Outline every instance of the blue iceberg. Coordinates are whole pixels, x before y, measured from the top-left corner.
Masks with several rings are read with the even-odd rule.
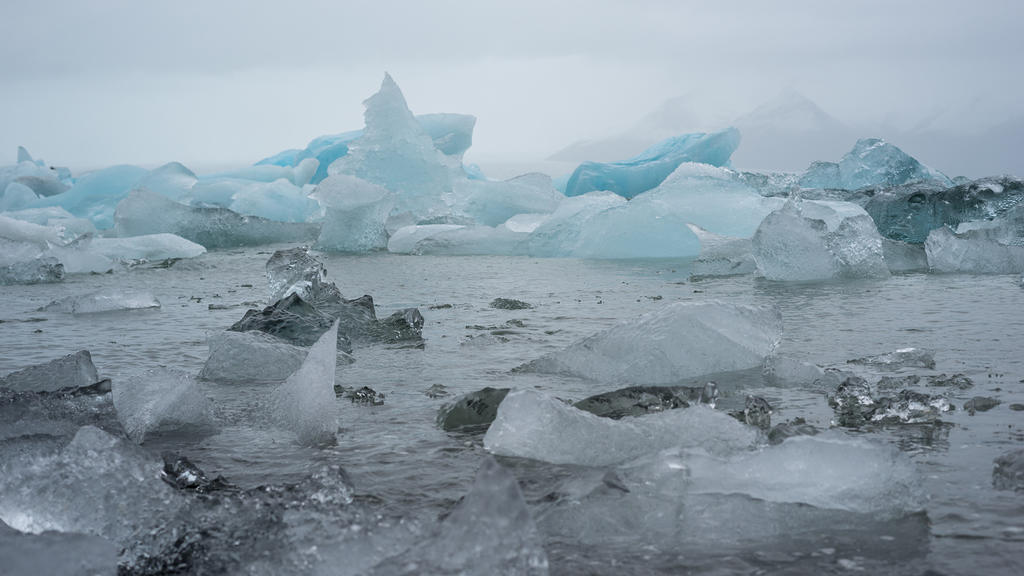
[[[895,146],[877,138],[859,139],[852,150],[837,163],[825,162],[814,162],[799,179],[800,188],[815,188],[853,190],[875,186],[896,186],[915,181],[933,181],[949,187],[953,183],[943,174],[924,165]]]
[[[740,132],[733,127],[723,131],[712,133],[695,133],[669,138],[646,150],[638,156],[622,162],[608,163],[585,162],[576,169],[566,184],[565,196],[577,196],[593,191],[611,191],[628,199],[658,186],[683,162],[695,162],[721,166],[727,165],[732,154],[740,144]]]

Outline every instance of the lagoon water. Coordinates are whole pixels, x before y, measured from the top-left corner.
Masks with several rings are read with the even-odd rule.
[[[572,537],[545,520],[567,479],[589,475],[585,467],[559,466],[512,458],[497,459],[514,473],[542,537],[552,574],[826,574],[1019,574],[1024,568],[1024,500],[1020,492],[995,490],[992,481],[993,459],[1024,444],[1024,412],[1009,408],[1024,401],[1024,293],[1019,276],[899,275],[887,279],[803,284],[770,282],[749,276],[691,279],[687,260],[594,261],[570,259],[321,254],[329,277],[349,299],[371,293],[381,317],[401,308],[418,307],[425,318],[423,347],[357,346],[353,365],[338,364],[337,383],[346,387],[370,387],[386,396],[383,405],[367,406],[337,398],[339,429],[334,447],[302,447],[267,419],[265,407],[271,384],[200,383],[217,416],[212,430],[152,434],[141,447],[156,457],[167,449],[187,456],[211,477],[219,474],[241,488],[300,483],[325,463],[339,465],[349,474],[358,503],[374,513],[413,526],[405,536],[382,536],[380,547],[398,554],[467,493],[485,456],[481,433],[444,432],[434,423],[440,407],[459,395],[486,387],[534,388],[571,401],[620,387],[563,376],[514,372],[515,367],[626,320],[676,302],[708,300],[778,307],[785,328],[777,352],[815,365],[838,366],[851,359],[912,347],[934,351],[935,370],[907,369],[900,374],[965,374],[974,388],[944,390],[958,410],[942,416],[942,424],[907,424],[836,432],[894,446],[912,461],[924,495],[923,512],[866,517],[803,505],[780,507],[742,495],[693,495],[682,504],[682,521],[666,539],[628,528],[597,543]],[[88,348],[101,375],[116,380],[158,366],[198,373],[208,355],[206,338],[239,320],[246,310],[269,304],[264,265],[275,246],[214,252],[167,266],[141,266],[126,273],[72,276],[58,285],[0,286],[0,374]],[[821,429],[829,428],[834,415],[820,386],[772,386],[758,370],[715,376],[722,393],[717,410],[739,410],[748,394],[763,396],[773,406],[773,423],[801,417]],[[83,315],[38,311],[52,300],[114,285],[153,292],[162,304],[160,309]],[[359,551],[323,550],[323,537],[292,530],[288,548],[302,549],[319,542],[321,561],[301,566],[282,561],[271,572],[357,573],[359,562],[345,568],[329,560]],[[993,396],[1002,402],[991,410],[972,415],[959,408],[973,396]],[[524,310],[497,310],[488,304],[497,297],[520,299],[534,306]],[[430,398],[424,391],[441,385],[450,395]],[[254,572],[252,560],[240,552],[237,565]],[[716,518],[714,523],[692,521],[699,516]],[[101,423],[116,430],[116,420]]]

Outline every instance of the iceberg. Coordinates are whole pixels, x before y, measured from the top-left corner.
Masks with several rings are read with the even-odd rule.
[[[111,260],[129,263],[133,261],[148,261],[174,259],[194,258],[206,252],[205,247],[173,234],[161,233],[123,238],[92,238],[86,245],[88,250]]]
[[[486,180],[459,179],[454,182],[455,211],[470,218],[476,223],[493,227],[500,225],[516,215],[529,213],[538,214],[553,212],[564,198],[554,187],[549,176],[542,174],[530,173],[499,182]]]
[[[1008,245],[999,242],[1001,235],[985,229],[970,230],[959,235],[945,226],[934,230],[930,233],[924,245],[929,269],[933,272],[949,273],[996,274],[1012,274],[1024,272],[1024,246]]]
[[[147,435],[162,430],[186,427],[201,427],[213,425],[213,418],[209,402],[198,386],[197,382],[190,374],[177,370],[160,368],[148,370],[125,379],[114,380],[112,387],[113,403],[126,434],[136,443],[143,443]]]
[[[279,179],[268,183],[239,180],[223,180],[217,181],[219,192],[212,198],[204,198],[207,188],[197,185],[190,198],[193,204],[219,204],[239,214],[260,217],[271,221],[300,223],[314,220],[320,218],[320,206],[316,201],[308,196],[308,191],[283,179]],[[214,201],[222,199],[215,197],[224,194],[231,194],[228,198],[221,202]]]
[[[6,187],[0,197],[0,212],[19,210],[27,207],[40,197],[29,187],[19,182],[11,182]]]
[[[439,224],[435,225],[408,226],[398,229],[393,237],[394,241],[389,240],[388,247],[389,251],[397,253],[461,256],[474,255],[517,255],[523,252],[522,244],[529,236],[525,233],[514,231],[503,225],[497,227],[452,225]]]
[[[767,216],[758,228],[752,240],[753,250],[759,273],[769,280],[784,281],[805,281],[841,278],[869,278],[888,277],[889,271],[884,259],[882,239],[869,215],[856,204],[846,202],[789,200],[783,207]]]
[[[674,303],[579,341],[565,349],[545,356],[522,366],[516,370],[571,375],[604,382],[643,384],[671,384],[690,377],[757,367],[772,353],[780,339],[782,323],[778,310],[766,308],[710,301]]]
[[[320,224],[277,222],[254,216],[244,216],[225,208],[217,207],[193,207],[175,202],[159,194],[143,190],[135,190],[120,202],[114,215],[114,230],[118,237],[136,236],[160,233],[171,233],[211,249],[279,243],[308,241],[316,237],[319,232]]]
[[[430,249],[426,245],[420,248],[420,242],[438,236],[444,237],[443,233],[463,229],[467,226],[452,224],[432,224],[428,225],[411,225],[400,228],[393,233],[388,240],[387,248],[389,252],[404,254],[424,254]]]
[[[667,139],[646,150],[639,155],[623,162],[611,163],[586,162],[577,167],[567,182],[565,196],[577,196],[594,191],[610,191],[629,199],[658,186],[683,162],[694,162],[722,166],[727,165],[732,154],[739,145],[740,133],[734,127],[723,131],[709,134],[701,133],[688,134]]]
[[[79,295],[69,296],[52,302],[40,309],[44,311],[83,314],[102,313],[106,312],[158,308],[162,306],[154,295],[148,292],[138,291],[113,287]]]
[[[147,176],[148,171],[136,166],[120,165],[87,174],[77,180],[72,188],[61,194],[37,200],[31,207],[60,206],[75,216],[88,219],[99,229],[110,229],[114,223],[114,211],[119,202],[129,194],[143,178]]]
[[[394,215],[409,214],[416,221],[445,215],[450,211],[441,198],[452,193],[453,161],[440,152],[409,110],[401,90],[389,75],[385,75],[380,90],[365,101],[365,128],[361,136],[350,143],[348,154],[333,162],[327,174],[348,174],[386,188],[395,195]]]
[[[702,387],[664,386],[635,386],[591,396],[572,405],[577,408],[603,417],[615,419],[632,416],[642,416],[652,413],[688,407],[692,404],[704,403],[714,408],[718,395],[717,385],[711,381]]]
[[[932,181],[944,186],[952,186],[951,180],[943,174],[924,165],[895,146],[877,138],[859,139],[851,150],[838,163],[814,162],[800,178],[798,183],[801,188],[818,188],[852,190],[873,186],[896,186],[919,180]]]
[[[39,533],[48,531],[75,532],[101,536],[123,546],[139,531],[151,529],[173,515],[185,503],[171,488],[159,480],[160,464],[136,447],[93,426],[82,426],[71,442],[57,453],[26,457],[27,461],[0,461],[0,520],[22,532]]]
[[[334,386],[336,365],[338,330],[338,321],[334,321],[330,328],[318,339],[297,371],[290,376],[273,392],[271,402],[275,416],[283,426],[295,432],[300,443],[309,445],[329,443],[334,440],[337,429]]]
[[[321,182],[311,196],[326,210],[324,221],[316,246],[320,250],[343,252],[361,252],[386,249],[388,245],[388,236],[385,224],[394,204],[393,196],[387,189],[353,176],[338,174],[327,178]]]
[[[283,179],[295,186],[300,187],[310,183],[319,166],[319,161],[314,158],[303,158],[294,165],[285,166],[272,164],[259,164],[202,176],[200,181],[236,180],[269,183]]]
[[[531,576],[544,576],[548,574],[548,560],[542,544],[543,540],[534,523],[520,490],[516,477],[489,456],[485,456],[470,491],[442,522],[436,535],[398,556],[386,560],[368,573],[375,576],[407,574],[475,574]]]
[[[693,262],[691,270],[691,277],[696,278],[750,274],[756,271],[756,263],[753,257],[751,240],[744,238],[735,238],[712,233],[693,224],[687,225],[700,242],[700,254]]]
[[[757,440],[757,432],[727,415],[705,406],[666,411],[640,417],[617,420],[601,417],[568,405],[558,399],[527,389],[511,391],[500,404],[497,415],[484,437],[484,447],[493,454],[533,459],[558,464],[572,464],[590,466],[606,466],[631,460],[643,455],[674,447],[699,447],[714,453],[729,453],[750,448]]]
[[[593,192],[563,200],[555,211],[532,230],[526,242],[526,251],[528,255],[536,257],[575,257],[581,248],[580,237],[583,226],[591,217],[608,209],[625,206],[626,200],[620,196],[611,192]]]
[[[11,373],[0,378],[0,388],[6,388],[21,392],[53,392],[66,389],[74,389],[91,386],[100,380],[95,366],[92,361],[91,354],[86,350],[80,351],[46,363],[32,366]]]

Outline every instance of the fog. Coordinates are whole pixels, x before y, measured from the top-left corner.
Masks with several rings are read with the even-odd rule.
[[[741,168],[796,169],[815,152],[832,161],[861,136],[882,136],[950,174],[1024,173],[1021,156],[1024,109],[1018,98],[1024,39],[1015,28],[1024,10],[1016,2],[719,2],[366,2],[154,2],[65,0],[6,4],[1,22],[0,152],[12,157],[18,144],[52,163],[84,168],[119,163],[157,164],[174,159],[198,166],[252,162],[285,148],[304,146],[313,137],[362,127],[362,100],[376,90],[386,70],[397,80],[413,112],[462,112],[478,116],[474,145],[466,160],[480,163],[537,161],[562,153],[576,141],[602,141],[623,154],[667,132],[714,129],[737,123],[745,136],[734,162]],[[817,120],[794,133],[786,115],[768,120],[751,111],[793,101],[810,102]],[[793,153],[777,157],[765,152],[782,147]]]

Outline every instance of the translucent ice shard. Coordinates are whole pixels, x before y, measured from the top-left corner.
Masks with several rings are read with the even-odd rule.
[[[1024,246],[1008,245],[998,241],[1003,237],[986,229],[971,230],[958,235],[945,226],[934,230],[930,233],[924,245],[930,270],[934,272],[950,273],[1005,274],[1024,272]]]
[[[318,249],[342,252],[361,252],[388,248],[388,237],[385,224],[394,204],[393,196],[387,189],[353,176],[338,174],[324,179],[312,195],[326,210],[323,226],[317,242]]]
[[[312,300],[326,282],[326,270],[322,262],[311,255],[306,247],[298,247],[292,249],[275,251],[266,264],[266,272],[271,300],[276,301],[295,292],[304,300]]]
[[[804,188],[828,188],[853,190],[868,186],[894,186],[920,180],[931,180],[947,186],[953,184],[946,176],[922,164],[895,146],[877,138],[859,139],[853,149],[836,164],[825,162],[814,162],[800,179],[799,185]]]
[[[175,234],[210,249],[230,247],[259,245],[271,243],[308,241],[316,237],[319,231],[319,224],[278,222],[254,216],[244,216],[225,208],[215,207],[192,207],[175,202],[159,194],[143,190],[135,190],[119,203],[114,217],[116,234],[122,237],[161,233]]]
[[[756,439],[756,432],[732,418],[705,406],[666,411],[641,417],[618,420],[603,418],[568,405],[558,399],[530,390],[516,390],[508,394],[499,407],[497,415],[484,438],[484,447],[494,454],[535,459],[551,463],[601,466],[623,462],[645,454],[677,446],[701,447],[716,453],[726,453],[749,448]]]
[[[241,332],[255,330],[272,335],[287,343],[299,346],[312,346],[334,323],[335,318],[321,311],[298,296],[298,294],[293,293],[262,310],[248,309],[243,317],[227,330]],[[344,335],[340,335],[339,345],[346,352],[351,352],[351,344]]]
[[[35,365],[0,377],[0,387],[7,388],[17,391],[44,392],[51,392],[63,389],[91,386],[100,380],[95,366],[92,362],[90,354],[86,349],[43,364]]]
[[[912,463],[895,449],[837,433],[799,436],[788,439],[780,445],[753,452],[718,458],[692,454],[687,459],[692,484],[691,489],[694,493],[741,494],[767,501],[805,504],[821,508],[897,516],[920,510],[923,503],[919,477]]]
[[[159,308],[161,304],[152,293],[114,287],[80,295],[70,296],[54,301],[42,308],[41,310],[63,312],[77,314],[87,314],[140,309]]]
[[[683,162],[696,162],[720,166],[726,165],[740,142],[740,132],[733,127],[723,131],[709,134],[697,133],[674,137],[659,143],[633,158],[622,162],[608,163],[584,162],[574,172],[566,185],[566,196],[576,196],[594,191],[610,191],[627,198],[631,198],[656,187]]]
[[[378,576],[416,573],[421,574],[478,574],[540,576],[548,575],[548,562],[542,538],[535,525],[521,493],[515,476],[496,462],[492,457],[486,456],[470,491],[444,520],[435,536],[401,555],[390,559],[375,568],[370,574]]]
[[[605,382],[645,384],[669,384],[692,376],[759,367],[779,342],[782,326],[779,311],[761,307],[728,304],[712,301],[695,303],[675,303],[584,339],[561,351],[550,354],[523,366],[521,370],[573,375]]]
[[[295,432],[301,443],[311,445],[329,443],[334,440],[337,429],[334,386],[337,350],[338,320],[328,329],[312,347],[299,369],[274,391],[271,399],[273,412],[281,425]]]
[[[285,379],[298,369],[307,355],[308,350],[288,343],[268,334],[257,331],[236,332],[232,331],[224,331],[211,336],[208,343],[210,354],[199,375],[203,379],[232,382],[271,381],[280,381]]]
[[[173,515],[184,503],[171,488],[159,480],[160,463],[152,459],[137,447],[92,426],[81,427],[72,441],[57,454],[29,457],[28,461],[0,462],[0,520],[21,531],[36,533],[52,530],[63,532],[77,532],[102,536],[124,546],[137,530],[150,527]]]
[[[435,147],[433,141],[411,113],[399,88],[389,75],[385,75],[380,90],[365,101],[365,128],[361,136],[350,144],[348,154],[335,161],[329,168],[329,174],[349,174],[384,187],[395,195],[395,212],[408,213],[418,220],[445,215],[448,211],[441,198],[451,192],[452,162]]]
[[[845,202],[790,200],[780,209],[767,216],[758,228],[752,242],[758,270],[766,279],[784,281],[803,281],[839,278],[885,277],[890,274],[884,260],[882,239],[869,215],[860,206]]]
[[[127,435],[134,441],[141,444],[148,434],[164,429],[171,429],[183,427],[200,427],[212,424],[213,420],[209,402],[198,386],[196,381],[190,374],[177,370],[160,368],[146,371],[125,379],[116,379],[112,385],[113,401],[119,419]]]

